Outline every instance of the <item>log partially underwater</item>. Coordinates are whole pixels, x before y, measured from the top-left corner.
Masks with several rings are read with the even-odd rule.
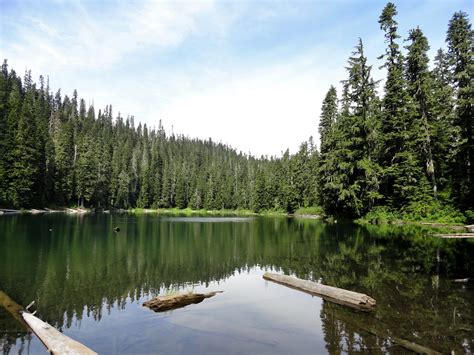
[[[27,312],[23,312],[22,317],[32,330],[46,347],[51,354],[80,354],[93,355],[97,353],[80,343],[66,336],[49,324],[36,317],[32,314]]]
[[[373,310],[376,305],[376,301],[368,295],[321,284],[284,275],[265,273],[263,276],[264,279],[278,283],[310,294],[320,296],[329,301],[350,307],[358,310],[367,312]]]
[[[185,293],[173,295],[163,296],[159,296],[152,299],[143,303],[143,306],[149,307],[151,309],[156,312],[162,312],[175,309],[184,307],[191,304],[196,304],[202,302],[204,299],[212,297],[218,293],[222,293],[224,291],[215,291],[203,294],[197,293]]]
[[[402,347],[418,354],[437,355],[441,355],[441,353],[420,344],[414,342],[410,340],[404,339],[393,334],[392,332],[384,322],[368,314],[361,315],[360,314],[356,317],[345,309],[337,308],[332,305],[326,305],[326,314],[330,314],[333,319],[340,321],[353,328],[358,331],[361,331],[375,335],[376,337],[386,339]]]
[[[24,309],[24,308],[11,299],[5,292],[1,291],[0,292],[0,305],[4,307],[13,317],[27,329],[29,329],[29,328],[27,324],[24,320],[21,315],[21,313]]]

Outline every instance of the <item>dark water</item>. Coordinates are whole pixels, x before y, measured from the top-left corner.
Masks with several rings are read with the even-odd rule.
[[[36,301],[39,316],[64,332],[102,354],[110,353],[263,354],[313,354],[358,352],[373,353],[407,353],[393,339],[403,339],[442,352],[468,353],[474,351],[474,287],[472,283],[452,283],[453,278],[474,277],[474,243],[469,240],[443,240],[430,236],[428,230],[417,227],[364,227],[347,224],[327,224],[319,221],[278,218],[235,219],[229,218],[160,218],[152,216],[110,215],[71,216],[57,214],[40,216],[22,215],[0,217],[0,289],[21,305]],[[378,309],[370,316],[261,279],[265,271],[285,273],[368,294],[377,299]],[[4,308],[0,306],[0,345],[4,353],[46,353],[41,343],[24,329]],[[141,306],[142,302],[162,293],[192,289],[196,291],[221,290],[225,292],[198,304],[166,313],[155,313]],[[118,233],[112,232],[115,225],[122,230]]]

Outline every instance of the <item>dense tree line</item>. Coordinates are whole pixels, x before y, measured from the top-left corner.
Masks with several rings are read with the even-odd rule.
[[[473,75],[473,33],[467,14],[459,11],[453,15],[447,30],[447,51],[439,49],[431,69],[428,55],[429,43],[419,27],[409,30],[404,53],[400,47],[395,4],[388,3],[380,16],[379,25],[385,35],[386,51],[379,57],[387,74],[382,94],[378,93],[379,81],[374,80],[361,38],[348,61],[347,73],[340,99],[334,86],[330,88],[323,102],[319,128],[321,142],[319,152],[311,137],[294,156],[287,151],[280,157],[255,157],[240,153],[224,144],[166,133],[160,121],[158,128],[149,129],[146,125],[135,126],[133,117],[123,118],[118,114],[114,119],[111,105],[97,112],[74,92],[72,97],[52,92],[42,76],[38,84],[33,82],[30,71],[22,79],[3,62],[0,80],[0,205],[12,207],[57,206],[75,205],[102,208],[134,208],[252,209],[256,211],[277,209],[292,212],[299,207],[321,205],[327,213],[360,216],[380,206],[401,210],[418,210],[434,204],[449,205],[464,210],[474,208]]]
[[[97,112],[74,92],[72,97],[62,96],[60,90],[53,95],[41,76],[38,86],[31,80],[31,73],[27,72],[22,80],[13,70],[9,70],[5,60],[0,78],[0,151],[0,205],[15,207],[30,207],[50,205],[63,206],[74,205],[101,208],[150,208],[239,209],[282,209],[291,211],[303,204],[314,204],[314,183],[310,184],[316,164],[317,153],[314,143],[304,143],[299,153],[293,156],[286,152],[281,159],[263,157],[259,159],[237,152],[225,145],[208,140],[191,139],[180,135],[167,135],[161,123],[157,129],[149,129],[146,125],[135,127],[133,116],[125,119],[118,115],[114,120],[111,105]]]
[[[367,62],[362,41],[359,41],[347,65],[348,78],[343,83],[343,91],[339,100],[334,86],[330,88],[323,103],[320,123],[321,155],[318,170],[320,193],[320,202],[326,211],[360,217],[378,205],[399,210],[414,211],[433,206],[453,205],[463,210],[474,207],[473,155],[474,95],[473,77],[474,71],[473,33],[467,14],[462,12],[455,13],[449,23],[446,39],[448,50],[438,50],[431,70],[428,56],[429,42],[419,27],[410,30],[405,41],[406,54],[402,53],[399,42],[398,25],[395,19],[397,12],[394,3],[387,3],[379,19],[380,29],[385,33],[386,51],[379,57],[387,74],[382,97],[377,94],[378,82],[371,77],[371,67]]]

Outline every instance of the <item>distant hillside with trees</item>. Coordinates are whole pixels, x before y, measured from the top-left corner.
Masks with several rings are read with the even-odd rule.
[[[3,62],[0,78],[0,206],[20,208],[75,205],[99,208],[167,208],[220,209],[282,210],[291,213],[302,207],[321,206],[327,214],[378,219],[382,217],[406,215],[416,219],[446,217],[453,221],[463,221],[462,210],[470,218],[474,218],[474,83],[474,37],[468,14],[456,11],[448,25],[445,50],[439,49],[432,64],[428,55],[429,43],[419,26],[410,30],[406,39],[402,40],[398,30],[396,5],[388,3],[380,14],[379,25],[385,36],[386,50],[378,58],[387,75],[383,89],[372,76],[362,39],[358,41],[347,63],[347,77],[342,83],[343,90],[339,95],[332,85],[323,102],[319,124],[320,144],[318,150],[312,138],[302,144],[298,152],[291,156],[288,150],[280,157],[255,157],[239,152],[224,144],[167,133],[160,122],[157,129],[134,123],[134,117],[113,116],[112,105],[98,111],[79,97],[75,90],[70,98],[59,90],[54,94],[43,77],[35,84],[29,71],[21,78]]]

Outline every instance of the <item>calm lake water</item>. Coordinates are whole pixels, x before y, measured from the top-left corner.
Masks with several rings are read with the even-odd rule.
[[[374,353],[407,353],[393,339],[403,339],[442,352],[470,353],[474,351],[474,283],[453,283],[451,279],[474,277],[474,243],[470,240],[444,240],[429,236],[429,229],[417,227],[370,226],[364,227],[347,224],[328,224],[320,221],[283,218],[174,218],[168,217],[94,214],[79,216],[52,214],[0,216],[0,289],[22,306],[36,300],[39,317],[57,327],[63,332],[100,353],[229,354],[334,354],[358,351]],[[368,294],[377,300],[377,310],[370,314],[364,314],[262,279],[264,271],[289,274]],[[45,353],[43,345],[0,305],[0,345],[4,353]],[[157,295],[178,290],[225,291],[199,304],[164,313],[156,313],[142,306],[143,302]],[[119,234],[112,231],[115,226],[121,227]]]

